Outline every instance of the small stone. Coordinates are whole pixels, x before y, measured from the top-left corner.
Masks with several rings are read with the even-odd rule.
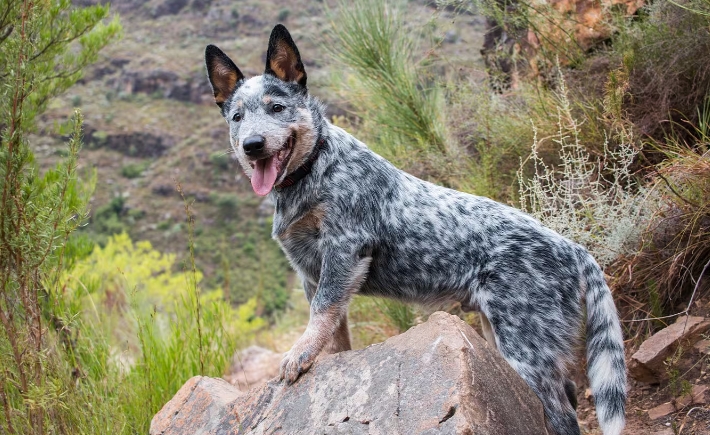
[[[676,407],[680,409],[691,404],[703,404],[707,403],[706,397],[706,393],[708,389],[708,386],[694,385],[690,394],[685,395],[680,397],[676,399]]]
[[[706,355],[710,355],[710,339],[705,339],[697,342],[693,347],[701,353]]]
[[[672,403],[668,402],[651,409],[648,411],[648,415],[651,420],[655,420],[666,416],[674,412],[675,412],[675,408]]]
[[[648,411],[648,415],[651,420],[655,420],[680,410],[687,406],[692,404],[695,405],[703,404],[707,403],[706,394],[708,387],[706,386],[695,385],[692,389],[691,393],[678,398],[673,402],[668,402],[658,406]]]

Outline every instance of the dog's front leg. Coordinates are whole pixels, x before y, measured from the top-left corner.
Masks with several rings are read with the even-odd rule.
[[[341,337],[343,333],[342,328],[347,328],[346,318],[348,305],[352,294],[357,291],[365,280],[371,259],[367,257],[362,258],[356,255],[349,256],[341,255],[324,255],[319,284],[310,306],[310,319],[306,330],[284,358],[281,365],[280,377],[290,383],[294,382],[300,374],[308,370],[318,355],[328,343],[335,339],[339,342],[340,347],[346,347]],[[347,345],[349,348],[349,336]]]

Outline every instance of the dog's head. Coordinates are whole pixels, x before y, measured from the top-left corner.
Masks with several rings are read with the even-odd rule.
[[[309,98],[306,85],[307,76],[297,48],[287,29],[282,25],[277,25],[272,32],[269,41],[264,74],[247,80],[231,59],[215,46],[207,46],[205,56],[208,75],[216,102],[229,125],[231,145],[239,162],[250,179],[255,193],[262,196],[266,195],[288,175],[297,169],[307,160],[318,140],[313,114],[309,107]]]

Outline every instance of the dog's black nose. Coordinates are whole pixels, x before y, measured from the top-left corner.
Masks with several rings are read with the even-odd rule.
[[[261,153],[264,149],[265,143],[265,138],[260,135],[254,135],[245,139],[243,144],[243,148],[246,155],[251,156],[257,155]]]

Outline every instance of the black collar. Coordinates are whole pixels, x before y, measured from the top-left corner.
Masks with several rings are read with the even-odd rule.
[[[304,163],[292,173],[285,177],[283,181],[275,187],[277,190],[294,185],[297,182],[302,179],[310,173],[314,163],[317,159],[321,150],[325,144],[325,139],[321,137],[318,141],[312,153]]]

